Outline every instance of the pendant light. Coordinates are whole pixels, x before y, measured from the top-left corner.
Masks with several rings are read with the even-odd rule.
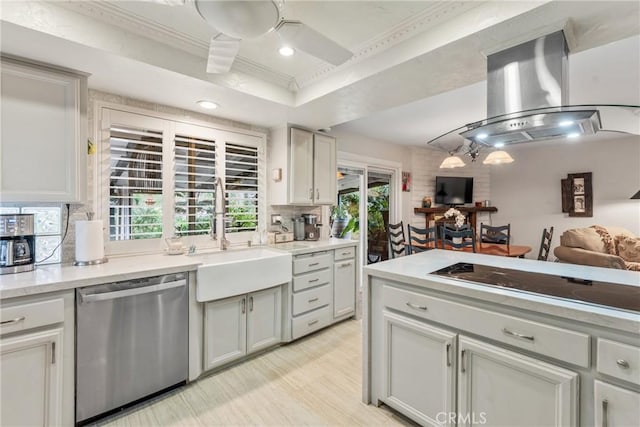
[[[463,167],[466,165],[465,164],[459,157],[454,155],[450,155],[449,157],[445,158],[442,162],[440,166],[440,168],[448,168],[446,169],[452,168]]]
[[[490,152],[483,162],[483,164],[495,165],[502,164],[510,163],[515,160],[506,152],[501,150]]]

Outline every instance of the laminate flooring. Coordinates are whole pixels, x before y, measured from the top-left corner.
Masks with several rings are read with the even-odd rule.
[[[160,398],[128,411],[101,421],[99,426],[322,426],[378,426],[414,425],[412,422],[383,406],[379,408],[361,403],[361,321],[347,320],[310,336],[267,352],[249,360],[201,379]]]

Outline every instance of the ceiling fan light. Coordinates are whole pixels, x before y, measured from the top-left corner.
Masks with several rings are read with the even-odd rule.
[[[439,168],[443,168],[447,169],[451,168],[464,167],[465,163],[458,157],[454,155],[451,155],[443,160]]]
[[[501,150],[490,152],[483,162],[483,164],[495,165],[502,164],[510,163],[515,160],[506,152]]]
[[[279,54],[286,57],[293,56],[295,53],[295,49],[289,46],[283,46],[279,48]]]
[[[196,103],[201,107],[207,109],[216,109],[220,106],[218,104],[212,101],[206,100],[201,100]]]

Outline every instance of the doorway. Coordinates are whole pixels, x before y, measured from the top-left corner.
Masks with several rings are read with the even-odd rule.
[[[392,178],[392,172],[381,170],[369,169],[367,175],[367,264],[388,260],[387,227],[389,223],[390,205],[390,194]]]

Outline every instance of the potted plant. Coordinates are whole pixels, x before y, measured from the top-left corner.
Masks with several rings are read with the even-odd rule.
[[[333,237],[345,238],[345,234],[349,231],[345,231],[348,225],[350,220],[350,216],[345,208],[340,204],[333,207],[332,210],[332,220],[331,233]]]

